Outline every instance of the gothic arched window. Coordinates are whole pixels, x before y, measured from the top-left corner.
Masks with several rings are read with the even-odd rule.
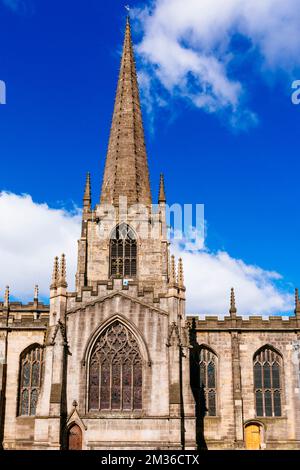
[[[22,352],[20,358],[19,385],[19,394],[18,415],[23,416],[34,416],[36,413],[36,407],[41,384],[43,361],[43,348],[36,344],[34,344]]]
[[[201,347],[200,350],[199,364],[200,374],[200,391],[203,398],[205,402],[205,406],[208,416],[216,416],[217,389],[216,368],[217,370],[217,356],[209,349],[205,347]]]
[[[136,238],[133,230],[126,224],[120,224],[114,230],[110,240],[110,276],[132,277],[136,276],[137,256],[137,247]]]
[[[256,411],[256,416],[261,417],[265,416],[269,417],[276,416],[281,416],[281,380],[282,358],[280,354],[268,346],[263,347],[255,354],[253,367],[254,371],[254,387]]]
[[[89,370],[89,410],[138,410],[142,409],[142,360],[137,342],[132,333],[120,322],[116,320],[109,326],[104,331],[97,340],[93,348],[90,359]]]

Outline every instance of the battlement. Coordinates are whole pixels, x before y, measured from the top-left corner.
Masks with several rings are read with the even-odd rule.
[[[28,328],[33,327],[46,327],[48,323],[49,317],[49,305],[45,304],[41,302],[30,302],[26,304],[19,302],[11,302],[8,309],[4,306],[4,302],[0,302],[0,328],[7,327],[13,327],[11,326]]]
[[[187,315],[187,322],[196,330],[210,330],[214,331],[235,329],[236,330],[292,330],[300,330],[300,323],[296,316],[264,316],[250,315],[246,317],[240,316],[225,316],[222,318],[218,316],[205,316]]]
[[[170,288],[168,288],[163,292],[158,292],[154,285],[144,285],[140,282],[128,280],[125,284],[122,278],[115,278],[97,282],[92,286],[85,287],[81,288],[80,293],[76,292],[71,292],[67,293],[68,303],[68,310],[95,300],[96,298],[100,298],[118,292],[122,292],[134,298],[138,298],[146,303],[154,305],[159,308],[165,309],[167,300],[170,295]],[[184,289],[174,285],[172,288],[172,295],[180,297],[183,295]]]

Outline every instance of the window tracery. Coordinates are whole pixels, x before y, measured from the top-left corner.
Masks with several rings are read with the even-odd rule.
[[[20,360],[19,399],[18,414],[22,416],[34,416],[36,413],[36,408],[41,384],[43,360],[43,348],[38,345],[34,345],[26,349],[21,355]]]
[[[281,381],[280,374],[281,376],[282,359],[280,355],[268,346],[258,351],[254,358],[254,363],[253,367],[254,371],[254,387],[256,411],[256,416],[281,416]]]
[[[117,320],[107,328],[99,337],[95,344],[90,358],[89,377],[89,410],[142,410],[142,360],[137,342],[133,335],[121,322]]]
[[[115,228],[110,240],[110,276],[132,277],[136,277],[137,261],[137,246],[134,231],[126,224],[121,224]]]
[[[216,401],[217,397],[216,374],[217,356],[211,351],[205,347],[201,347],[200,352],[200,361],[199,365],[200,371],[200,388],[204,397],[205,401],[205,405],[207,412],[207,416],[216,416]]]

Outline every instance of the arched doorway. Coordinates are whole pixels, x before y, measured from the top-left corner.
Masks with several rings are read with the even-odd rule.
[[[261,449],[262,439],[262,426],[257,423],[250,423],[246,425],[245,430],[245,439],[246,449],[249,450],[259,450]]]
[[[82,432],[80,428],[77,424],[74,424],[69,428],[68,433],[68,450],[82,450]]]

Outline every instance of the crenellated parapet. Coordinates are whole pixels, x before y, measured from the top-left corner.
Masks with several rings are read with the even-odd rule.
[[[237,309],[234,289],[231,287],[230,296],[230,301],[229,316],[207,315],[187,315],[186,322],[189,327],[197,331],[248,331],[272,331],[270,330],[284,331],[291,330],[296,331],[300,331],[300,307],[298,289],[295,290],[295,306],[294,315],[274,315],[267,316],[253,315],[245,316],[237,315],[238,310]]]
[[[255,331],[278,330],[278,331],[285,330],[294,330],[300,331],[300,327],[297,323],[297,320],[295,316],[271,316],[267,317],[254,315],[247,317],[237,316],[234,321],[228,316],[221,318],[217,316],[205,316],[202,318],[198,316],[192,316],[188,315],[186,321],[191,327],[197,330],[225,331],[234,330],[249,330]]]
[[[32,301],[27,304],[23,304],[19,302],[12,302],[10,305],[9,315],[7,320],[7,315],[3,308],[3,304],[4,303],[0,302],[0,328],[5,327],[7,322],[8,326],[21,327],[29,328],[32,327],[42,326],[43,328],[47,327],[49,319],[49,305],[39,302],[36,306]]]
[[[49,305],[40,302],[38,297],[39,293],[38,285],[35,285],[34,292],[33,301],[26,304],[17,301],[11,302],[10,297],[9,287],[6,287],[4,298],[3,302],[0,302],[0,329],[5,328],[21,328],[28,329],[41,327],[42,328],[46,328],[49,320]]]
[[[143,286],[139,281],[128,281],[116,278],[103,281],[99,281],[92,286],[82,287],[79,292],[71,292],[67,294],[67,310],[73,309],[79,307],[83,307],[88,303],[98,300],[110,295],[113,295],[119,292],[129,297],[134,298],[151,306],[152,305],[163,310],[168,310],[168,303],[170,298],[173,297],[181,299],[181,290],[177,285],[168,291],[160,292],[153,286]]]

